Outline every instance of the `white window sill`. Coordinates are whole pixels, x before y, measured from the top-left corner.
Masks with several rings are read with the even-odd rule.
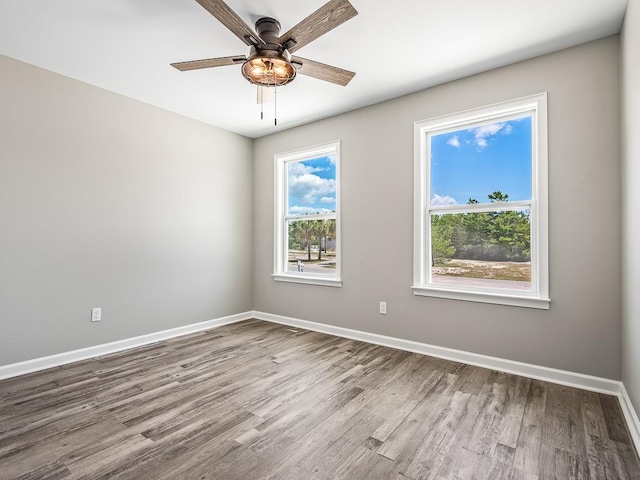
[[[430,286],[412,286],[414,295],[435,297],[442,298],[466,301],[504,305],[541,309],[550,309],[550,299],[524,295],[520,294],[472,291],[456,290],[448,288],[447,289]]]
[[[285,274],[272,274],[273,279],[276,281],[305,284],[334,287],[342,287],[342,280],[338,279],[322,277],[305,276]]]

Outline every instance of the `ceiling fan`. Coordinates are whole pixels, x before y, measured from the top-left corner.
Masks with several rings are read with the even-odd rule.
[[[347,70],[291,55],[292,53],[350,19],[358,13],[348,0],[332,0],[280,36],[280,24],[276,19],[269,17],[259,18],[255,23],[255,32],[222,0],[195,0],[250,48],[249,56],[241,55],[174,63],[170,65],[181,71],[240,64],[242,64],[242,73],[248,81],[261,87],[280,86],[290,83],[298,73],[336,84],[346,86],[356,73]]]

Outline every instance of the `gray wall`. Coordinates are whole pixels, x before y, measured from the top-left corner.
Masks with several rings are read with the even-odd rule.
[[[622,77],[623,121],[622,127],[623,189],[623,296],[622,349],[622,370],[623,380],[636,411],[640,413],[640,248],[640,225],[637,206],[640,202],[640,118],[640,5],[637,0],[631,0],[628,4],[622,35]]]
[[[619,38],[615,36],[461,80],[257,140],[254,145],[254,306],[257,310],[567,370],[611,378],[620,378],[621,278],[620,154],[619,141]],[[413,121],[542,92],[549,92],[550,278],[551,307],[549,311],[413,296],[412,291]],[[343,288],[336,288],[284,283],[272,281],[273,223],[273,154],[338,139],[342,141]],[[377,314],[380,299],[388,302],[388,316]]]
[[[2,56],[0,60],[0,365],[186,325],[252,309],[251,277],[252,141],[245,138]],[[103,308],[103,322],[90,324],[90,308]]]

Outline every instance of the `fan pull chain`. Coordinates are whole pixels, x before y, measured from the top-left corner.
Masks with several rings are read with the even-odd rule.
[[[264,96],[263,87],[258,87],[259,93],[261,110],[260,115],[262,121],[264,118]]]
[[[274,125],[277,126],[277,84],[275,83],[271,85],[262,86],[258,86],[258,93],[257,97],[260,104],[260,119],[264,121],[264,111],[265,95],[267,95],[267,98],[270,98],[270,91],[264,89],[270,89],[273,85],[274,91],[273,95],[274,107]]]

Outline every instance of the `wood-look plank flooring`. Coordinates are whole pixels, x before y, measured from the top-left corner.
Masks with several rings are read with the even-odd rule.
[[[336,479],[364,480],[473,479],[640,479],[640,465],[616,398],[448,361],[308,331],[253,320],[0,382],[0,479],[118,479],[281,480]]]

